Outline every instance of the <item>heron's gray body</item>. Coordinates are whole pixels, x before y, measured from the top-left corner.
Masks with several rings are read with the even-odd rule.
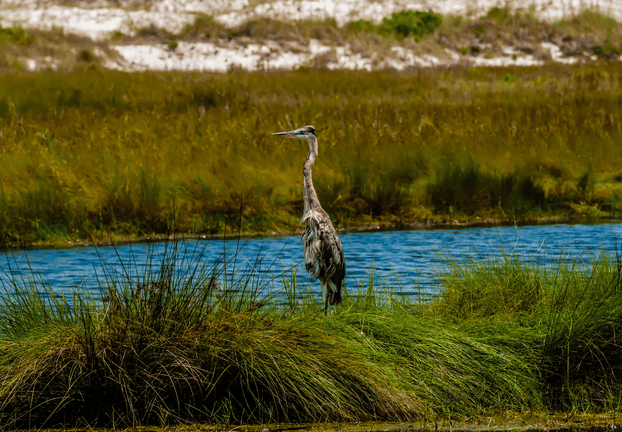
[[[309,144],[309,154],[303,166],[303,194],[304,208],[302,220],[305,224],[305,230],[302,236],[302,240],[305,257],[305,267],[312,276],[320,280],[326,313],[329,304],[331,305],[340,303],[342,299],[341,289],[345,275],[345,262],[342,247],[330,217],[321,206],[313,185],[312,176],[312,168],[318,154],[317,140],[313,126],[306,126],[293,131],[277,133],[274,135],[285,135],[293,138],[306,139]]]
[[[325,306],[341,303],[342,297],[341,288],[345,273],[345,263],[341,244],[328,215],[317,212],[309,212],[305,217],[305,231],[302,237],[303,248],[305,255],[305,267],[312,276],[320,280]]]

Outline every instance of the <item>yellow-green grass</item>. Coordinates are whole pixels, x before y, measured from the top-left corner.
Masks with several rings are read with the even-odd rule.
[[[486,218],[530,221],[542,217],[599,216],[620,212],[622,184],[621,123],[622,72],[617,64],[596,64],[587,66],[495,69],[461,68],[372,73],[300,70],[296,72],[207,74],[191,73],[153,73],[133,74],[96,70],[67,74],[0,77],[0,130],[2,134],[0,185],[0,240],[6,244],[112,236],[135,236],[166,232],[173,227],[179,233],[214,233],[223,231],[265,232],[297,229],[302,211],[301,167],[308,150],[304,143],[272,137],[271,133],[313,123],[318,131],[320,151],[313,178],[321,201],[339,229],[372,222],[398,223],[482,220]]]
[[[128,273],[101,281],[101,301],[80,290],[62,297],[41,283],[4,279],[0,311],[0,424],[7,428],[103,426],[118,427],[205,422],[218,425],[263,424],[274,422],[395,421],[439,423],[454,420],[477,423],[493,417],[619,412],[622,390],[619,334],[621,325],[621,264],[604,256],[587,269],[578,262],[546,268],[501,254],[497,261],[464,264],[451,263],[438,299],[428,304],[396,294],[396,287],[376,286],[371,278],[357,287],[349,287],[343,303],[325,317],[318,297],[296,284],[295,275],[285,274],[286,299],[260,294],[261,273],[238,274],[221,266],[203,267],[189,257],[181,257],[172,243],[168,253],[138,280]]]

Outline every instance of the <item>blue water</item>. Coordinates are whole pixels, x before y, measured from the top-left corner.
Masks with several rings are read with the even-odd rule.
[[[417,294],[429,299],[438,293],[440,285],[439,275],[446,271],[446,259],[461,260],[496,259],[502,252],[545,265],[554,264],[560,259],[577,259],[589,265],[589,260],[604,252],[614,256],[622,237],[622,220],[591,225],[579,224],[563,224],[510,227],[477,227],[450,229],[430,229],[340,234],[347,265],[346,286],[351,287],[359,286],[368,280],[370,269],[374,269],[374,281],[379,286],[398,287],[405,294]],[[139,282],[149,270],[149,258],[155,263],[151,268],[156,269],[169,244],[163,243],[140,243],[131,245],[29,250],[0,253],[0,282],[6,285],[11,280],[39,280],[49,284],[56,292],[68,292],[78,286],[93,290],[94,296],[100,292],[96,288],[108,278],[118,278],[124,274]],[[299,284],[315,287],[319,290],[319,284],[304,272],[303,252],[299,236],[287,236],[231,240],[188,240],[177,243],[180,254],[187,262],[179,268],[202,266],[211,267],[226,261],[228,274],[253,274],[266,290],[278,290],[282,288],[283,273],[290,279],[294,268]]]

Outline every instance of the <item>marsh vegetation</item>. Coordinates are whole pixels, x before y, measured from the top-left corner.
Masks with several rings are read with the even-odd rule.
[[[109,41],[97,43],[57,31],[24,30],[18,25],[0,29],[0,71],[18,73],[0,76],[0,161],[0,246],[163,234],[171,230],[196,235],[220,233],[292,231],[297,227],[302,208],[300,170],[306,151],[300,146],[271,139],[271,132],[312,124],[320,131],[315,181],[319,196],[338,229],[375,223],[397,226],[418,222],[536,221],[541,218],[596,217],[618,213],[621,208],[620,109],[622,75],[616,62],[579,62],[584,58],[616,59],[622,49],[622,27],[615,20],[590,10],[553,24],[540,21],[528,12],[495,7],[482,17],[461,18],[414,11],[399,12],[377,24],[360,20],[338,27],[334,20],[289,23],[266,18],[251,19],[230,29],[201,14],[178,35],[156,28],[140,29],[133,37],[115,33]],[[362,55],[399,46],[423,53],[451,50],[466,58],[485,54],[495,57],[508,47],[546,60],[540,42],[549,41],[580,63],[572,67],[551,63],[542,67],[478,68],[465,66],[366,73],[351,71],[328,71],[322,58],[295,72],[282,71],[251,73],[233,69],[228,74],[168,73],[128,74],[101,69],[102,58],[113,58],[111,43],[164,42],[172,51],[179,40],[246,43],[273,41],[291,49],[312,39],[333,46],[347,44]],[[25,60],[46,55],[60,73],[33,76],[23,71]]]
[[[320,297],[298,285],[294,274],[284,273],[285,301],[262,294],[260,269],[242,273],[221,264],[200,265],[194,256],[179,256],[175,243],[170,243],[166,254],[154,257],[149,271],[102,276],[99,297],[78,290],[61,295],[39,282],[4,279],[0,311],[0,423],[6,428],[68,425],[122,427],[204,422],[228,426],[242,423],[360,421],[478,421],[491,417],[562,412],[605,413],[620,411],[620,347],[622,263],[619,256],[594,258],[590,264],[560,261],[555,268],[547,268],[500,253],[498,259],[477,263],[448,262],[439,297],[431,303],[400,295],[397,290],[374,281],[373,272],[357,286],[350,286],[342,304],[325,318]]]
[[[483,69],[461,68],[422,70],[399,74],[301,70],[296,72],[207,74],[169,73],[129,74],[98,70],[65,75],[11,75],[0,77],[0,131],[2,138],[0,184],[0,242],[10,244],[119,236],[137,236],[166,232],[174,225],[178,233],[258,232],[289,231],[297,228],[302,208],[301,167],[307,152],[302,146],[273,139],[270,133],[312,123],[319,131],[320,154],[313,177],[321,202],[339,229],[375,222],[389,223],[501,220],[530,221],[543,217],[598,216],[620,212],[622,187],[620,109],[622,74],[615,63],[577,66],[550,65],[542,68]]]
[[[541,218],[594,217],[618,213],[622,208],[621,110],[622,72],[613,62],[492,69],[462,67],[373,72],[327,71],[321,61],[301,70],[252,73],[232,69],[228,74],[160,73],[127,74],[102,69],[96,53],[109,48],[57,32],[25,31],[18,26],[0,29],[0,69],[18,73],[0,76],[0,246],[171,233],[198,234],[287,231],[297,229],[302,211],[301,166],[307,152],[303,145],[273,139],[271,133],[313,123],[318,130],[320,153],[313,176],[320,200],[338,229],[379,222],[395,226],[416,222],[534,221]],[[279,422],[472,420],[537,413],[616,413],[622,408],[620,348],[622,265],[620,256],[543,267],[502,253],[491,262],[449,262],[437,300],[426,302],[399,294],[399,287],[379,285],[372,275],[351,287],[338,309],[324,318],[318,296],[299,285],[295,273],[282,274],[285,302],[265,294],[259,272],[240,273],[219,263],[206,266],[191,257],[180,256],[173,242],[145,274],[102,275],[97,296],[78,290],[61,294],[37,278],[2,278],[0,304],[0,428],[59,426],[119,427],[205,422],[221,425]],[[204,15],[177,36],[146,28],[133,37],[113,34],[114,43],[153,38],[174,50],[183,39],[251,40],[261,36],[286,43],[298,40],[346,41],[362,53],[399,44],[423,51],[448,48],[465,55],[496,55],[509,42],[523,52],[547,57],[535,47],[544,39],[558,44],[570,55],[608,59],[618,56],[622,47],[620,25],[593,12],[551,25],[499,8],[474,21],[418,14],[394,16],[379,25],[361,21],[340,28],[332,21],[290,24],[262,18],[227,30]],[[62,57],[54,66],[64,74],[30,75],[24,72],[23,59],[33,55]]]

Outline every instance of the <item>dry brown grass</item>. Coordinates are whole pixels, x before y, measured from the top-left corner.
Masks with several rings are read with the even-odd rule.
[[[0,74],[4,74],[29,69],[29,63],[33,61],[37,64],[36,70],[44,72],[78,70],[86,67],[99,65],[107,59],[114,59],[117,53],[104,42],[96,42],[88,38],[71,34],[66,34],[60,29],[47,31],[37,30],[24,30],[17,25],[9,29],[0,29]]]
[[[523,11],[512,12],[507,8],[494,8],[482,17],[469,19],[456,17],[446,20],[438,33],[438,42],[455,51],[475,55],[489,52],[500,54],[505,47],[513,47],[525,54],[531,54],[540,59],[547,59],[549,55],[541,46],[541,42],[550,42],[560,46],[561,51],[566,55],[586,58],[592,55],[607,59],[617,59],[622,49],[622,25],[614,20],[596,12],[586,11],[572,18],[550,23],[536,19],[531,13]]]

